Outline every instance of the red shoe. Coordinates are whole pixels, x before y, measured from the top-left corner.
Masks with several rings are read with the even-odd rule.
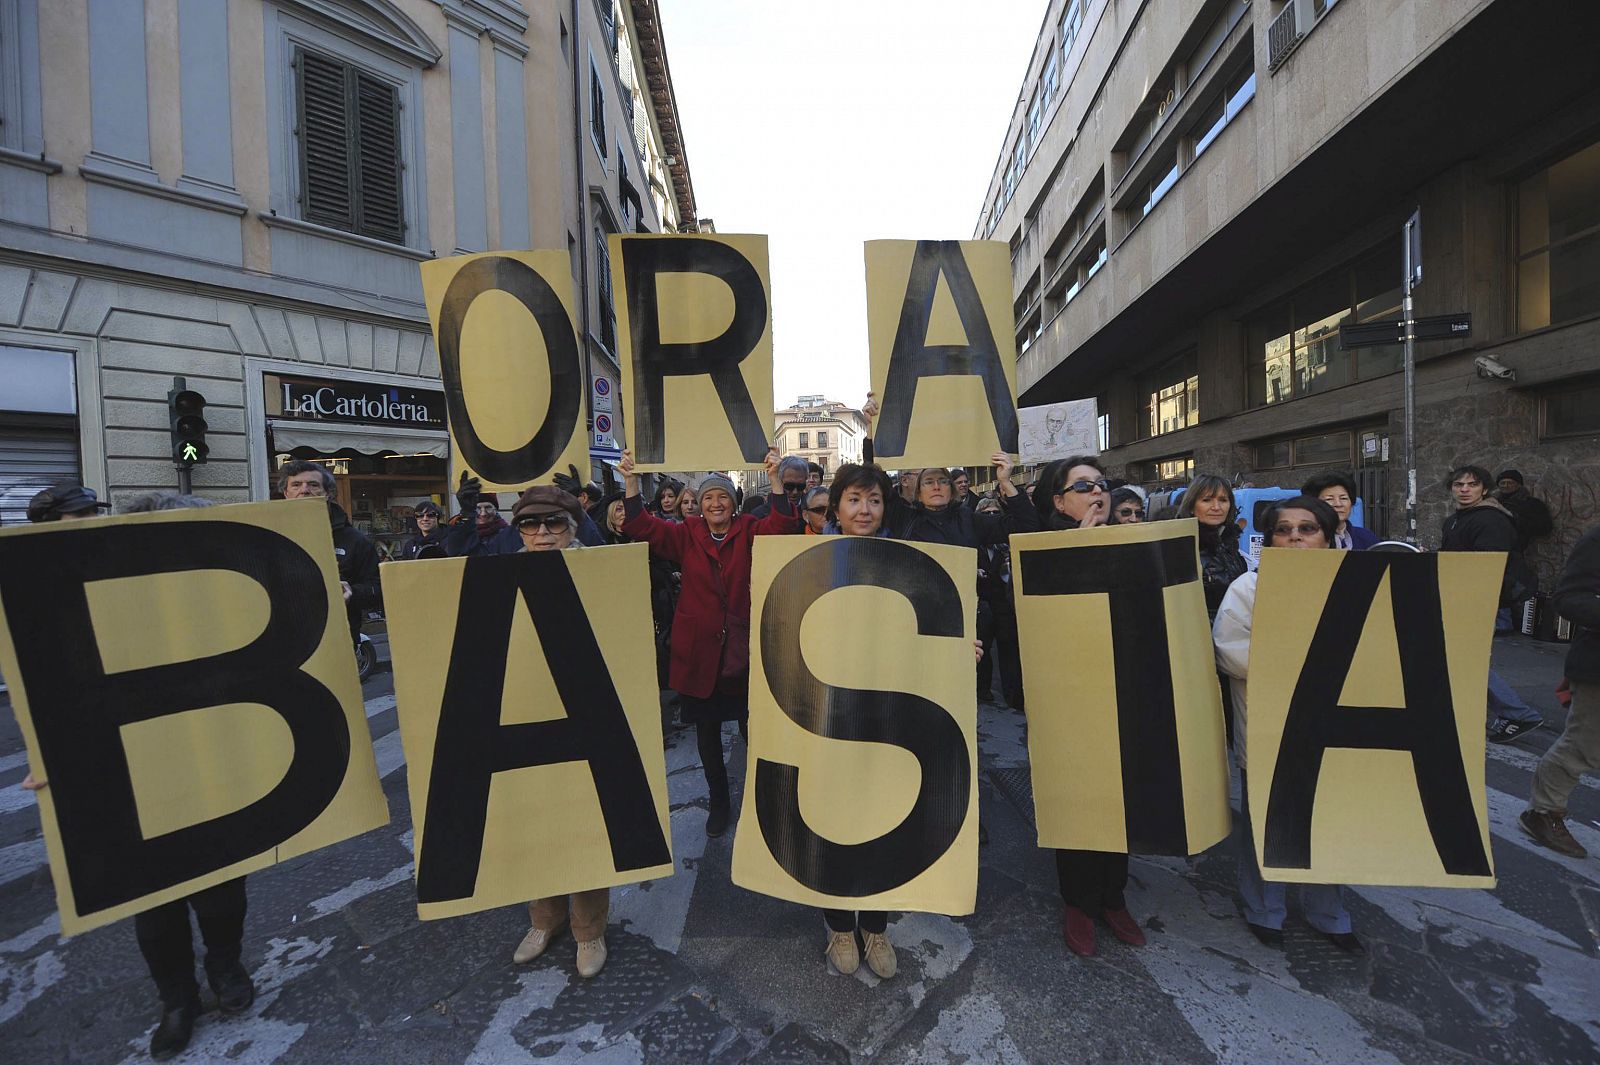
[[[1096,954],[1095,934],[1092,921],[1084,911],[1069,905],[1064,907],[1062,922],[1064,938],[1069,949],[1079,956],[1092,956]]]
[[[1105,910],[1102,915],[1116,938],[1122,942],[1135,947],[1146,945],[1146,938],[1142,930],[1126,908],[1112,910]]]

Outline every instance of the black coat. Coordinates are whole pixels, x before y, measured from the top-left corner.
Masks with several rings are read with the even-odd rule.
[[[430,547],[437,549],[437,553],[430,553],[430,557],[442,557],[448,553],[446,549],[446,537],[447,527],[440,522],[430,534],[412,536],[404,542],[397,556],[397,560],[417,560],[422,549]]]
[[[346,604],[347,616],[353,642],[358,638],[363,613],[368,609],[381,606],[381,586],[379,576],[379,557],[370,540],[350,523],[346,514],[338,505],[330,501],[328,506],[339,579],[351,586],[351,597]]]
[[[1248,562],[1240,551],[1240,531],[1237,525],[1229,522],[1221,526],[1211,526],[1199,523],[1199,549],[1202,579],[1209,617],[1214,621],[1228,587],[1248,570]]]
[[[1500,597],[1501,606],[1523,601],[1537,589],[1537,580],[1518,549],[1518,533],[1515,521],[1509,512],[1495,500],[1489,499],[1475,506],[1458,509],[1443,522],[1440,551],[1504,551],[1508,556]]]
[[[907,509],[896,538],[917,542],[936,543],[975,548],[1008,542],[1010,533],[1038,531],[1037,511],[1021,491],[1001,500],[1003,509],[1000,513],[978,513],[956,503],[937,511],[916,507]]]
[[[1600,526],[1595,526],[1579,539],[1567,561],[1552,595],[1553,604],[1559,613],[1579,627],[1575,633],[1566,659],[1565,670],[1569,679],[1587,682],[1600,682]]]
[[[1548,506],[1525,489],[1520,489],[1515,492],[1497,496],[1498,501],[1512,514],[1516,532],[1516,550],[1524,553],[1531,541],[1549,536],[1553,529],[1553,519]]]

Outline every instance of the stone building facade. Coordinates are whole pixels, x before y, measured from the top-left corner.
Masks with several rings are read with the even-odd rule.
[[[341,502],[382,544],[399,537],[409,505],[425,497],[448,502],[448,449],[436,357],[417,267],[431,258],[495,249],[566,248],[593,378],[619,382],[605,234],[695,228],[695,205],[655,0],[581,0],[568,4],[528,4],[513,0],[0,0],[0,522],[18,521],[29,495],[58,476],[80,476],[103,496],[176,486],[165,401],[175,375],[205,396],[210,460],[191,471],[196,492],[224,501],[270,498],[275,467],[289,457],[322,457],[338,475]]]
[[[1338,326],[1400,317],[1403,224],[1420,211],[1422,276],[1414,294],[1417,315],[1471,314],[1471,337],[1418,343],[1416,438],[1420,541],[1433,545],[1450,504],[1441,482],[1454,463],[1518,468],[1557,514],[1557,534],[1535,552],[1547,581],[1572,541],[1600,518],[1600,150],[1600,89],[1584,44],[1600,32],[1600,9],[1536,0],[1053,0],[1046,14],[976,232],[1011,243],[1021,400],[1026,405],[1095,397],[1106,424],[1108,472],[1153,487],[1183,483],[1196,471],[1218,471],[1246,484],[1294,486],[1319,469],[1354,470],[1381,532],[1403,535],[1402,378],[1399,346],[1342,349]]]

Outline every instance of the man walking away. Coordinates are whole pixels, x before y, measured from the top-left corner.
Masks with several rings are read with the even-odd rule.
[[[1600,769],[1600,525],[1590,529],[1575,546],[1558,581],[1552,600],[1556,610],[1578,626],[1564,664],[1573,697],[1563,733],[1537,764],[1532,783],[1529,808],[1520,815],[1520,822],[1525,832],[1544,845],[1563,854],[1580,858],[1588,856],[1586,850],[1572,835],[1565,824],[1568,799],[1582,774]]]

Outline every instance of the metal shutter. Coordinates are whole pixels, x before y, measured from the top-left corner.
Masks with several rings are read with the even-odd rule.
[[[81,478],[78,443],[75,431],[65,429],[13,428],[0,425],[0,525],[26,524],[26,507],[32,496],[60,480]]]

